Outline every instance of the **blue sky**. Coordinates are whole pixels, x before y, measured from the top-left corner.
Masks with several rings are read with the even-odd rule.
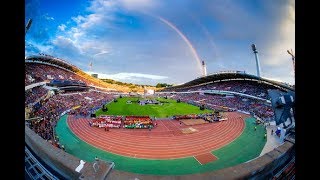
[[[287,52],[288,49],[295,49],[295,0],[264,0],[258,1],[236,0],[94,0],[90,1],[82,0],[54,0],[26,0],[26,23],[30,17],[34,20],[26,36],[26,56],[41,53],[49,54],[66,60],[77,66],[88,73],[98,73],[100,77],[109,78],[125,82],[154,85],[158,83],[181,84],[201,76],[202,71],[199,65],[202,60],[206,61],[208,74],[228,70],[240,70],[252,74],[256,74],[254,54],[251,49],[251,44],[255,43],[259,53],[261,68],[261,76],[272,79],[294,84],[294,75],[291,58]],[[92,62],[93,67],[88,66]]]

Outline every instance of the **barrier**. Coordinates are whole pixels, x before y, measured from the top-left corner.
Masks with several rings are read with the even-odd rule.
[[[61,177],[68,179],[106,179],[108,173],[112,170],[114,166],[114,162],[108,162],[99,160],[99,168],[96,172],[93,168],[93,163],[88,162],[84,163],[82,169],[78,168],[81,161],[80,159],[71,155],[67,153],[61,149],[54,147],[48,142],[43,139],[30,129],[29,127],[25,126],[25,142],[29,149],[37,155],[41,160],[44,163],[52,169]]]

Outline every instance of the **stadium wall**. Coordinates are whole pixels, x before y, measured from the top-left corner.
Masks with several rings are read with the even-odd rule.
[[[241,164],[231,169],[236,169],[236,171],[240,171],[244,173],[243,174],[243,175],[239,177],[246,179],[272,179],[273,176],[278,172],[279,168],[280,168],[287,164],[287,161],[291,159],[294,155],[295,153],[295,149],[294,145],[290,142],[285,142],[284,144],[276,148],[272,151],[262,156],[250,161],[246,163]],[[246,171],[247,168],[247,173]]]
[[[51,144],[40,137],[28,127],[25,125],[25,142],[28,147],[48,166],[54,170],[58,175],[63,177],[66,179],[106,179],[108,174],[114,166],[113,162],[106,162],[99,159],[99,167],[96,171],[93,167],[93,163],[89,162],[86,162],[81,170],[77,173],[76,169],[80,164],[80,159],[77,158],[65,152],[61,149],[52,146]]]

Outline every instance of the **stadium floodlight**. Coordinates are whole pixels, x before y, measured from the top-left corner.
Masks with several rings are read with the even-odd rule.
[[[207,71],[205,61],[202,61],[202,64],[203,76],[207,76]]]
[[[256,64],[257,76],[260,77],[260,73],[261,69],[260,68],[260,64],[258,56],[258,52],[256,48],[255,44],[252,44],[251,46],[253,51],[255,55]]]
[[[294,70],[294,74],[295,72],[295,56],[291,48],[290,52],[288,49],[287,51],[290,56],[291,54],[293,66]]]
[[[32,23],[32,19],[29,19],[27,23],[25,31],[25,36],[27,32],[30,28]]]
[[[255,44],[252,44],[251,46],[254,53],[257,53],[257,50]]]

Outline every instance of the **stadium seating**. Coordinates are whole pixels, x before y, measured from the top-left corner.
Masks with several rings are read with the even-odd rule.
[[[253,81],[240,81],[233,80],[235,81],[225,81],[213,83],[210,84],[193,87],[182,88],[178,90],[176,90],[177,92],[188,91],[207,90],[220,90],[237,92],[259,97],[263,98],[267,98],[268,93],[267,92],[268,89],[274,89],[274,87],[273,86]]]
[[[60,115],[65,112],[72,115],[88,117],[104,104],[113,100],[114,96],[96,91],[92,91],[76,92],[71,95],[63,94],[59,94],[49,98],[43,98],[48,91],[41,87],[35,87],[25,93],[26,98],[25,105],[34,104],[36,108],[30,113],[30,117],[40,117],[40,121],[31,122],[30,127],[42,137],[45,139],[50,140],[54,138],[53,129]],[[245,111],[255,115],[266,121],[272,120],[274,115],[271,106],[264,101],[238,96],[229,97],[221,95],[216,95],[204,93],[189,93],[185,94],[179,94],[171,95],[171,98],[199,106],[205,105],[204,108],[231,111],[237,111],[235,110]],[[57,65],[51,65],[40,63],[29,62],[25,64],[25,86],[35,83],[46,81],[50,84],[56,86],[65,85],[76,86],[97,85],[97,83],[84,78],[76,73],[66,68],[61,63],[61,67]],[[179,89],[175,89],[176,92],[187,92],[201,90],[218,90],[231,91],[259,97],[264,99],[268,99],[267,94],[267,90],[275,87],[270,85],[254,81],[236,80],[230,81],[220,81],[208,84],[190,87],[184,87]],[[130,128],[130,116],[125,122],[125,127]],[[147,124],[152,124],[150,119]],[[135,116],[135,119],[142,119]]]

